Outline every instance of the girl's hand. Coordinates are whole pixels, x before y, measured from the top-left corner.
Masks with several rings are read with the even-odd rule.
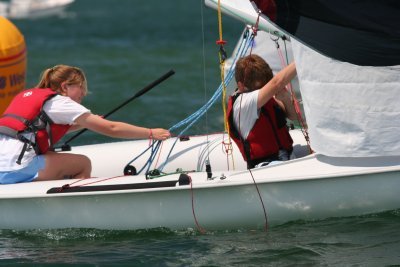
[[[161,140],[165,140],[171,137],[171,135],[169,131],[165,129],[159,128],[152,128],[154,129],[150,129],[150,131],[149,138],[152,139]]]

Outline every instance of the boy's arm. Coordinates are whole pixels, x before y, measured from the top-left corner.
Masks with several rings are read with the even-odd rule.
[[[280,92],[280,90],[283,90],[286,85],[294,78],[296,74],[296,70],[295,65],[293,62],[286,67],[278,73],[265,85],[261,88],[258,96],[257,107],[258,108],[260,108],[267,102],[276,94]]]

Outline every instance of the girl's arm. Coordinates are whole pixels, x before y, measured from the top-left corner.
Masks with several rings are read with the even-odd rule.
[[[89,113],[85,113],[78,117],[75,121],[80,127],[88,129],[104,135],[117,138],[130,139],[143,139],[150,138],[158,140],[164,140],[170,137],[169,131],[161,128],[153,128],[153,129],[141,127],[122,122],[112,121],[108,120],[96,115]]]

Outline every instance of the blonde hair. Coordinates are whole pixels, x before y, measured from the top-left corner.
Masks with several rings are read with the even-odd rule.
[[[47,69],[42,72],[40,81],[36,86],[36,88],[49,88],[59,93],[62,93],[62,83],[66,82],[66,85],[72,85],[79,84],[83,91],[84,95],[88,94],[87,81],[84,72],[79,68],[66,65],[58,65]]]
[[[239,59],[236,64],[235,71],[235,78],[237,82],[242,82],[248,91],[252,91],[260,88],[269,82],[273,77],[273,73],[270,67],[263,58],[257,55],[253,54]]]

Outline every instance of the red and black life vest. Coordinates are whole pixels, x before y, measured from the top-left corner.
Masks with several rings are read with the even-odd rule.
[[[286,115],[274,98],[271,98],[265,105],[261,107],[260,114],[249,134],[246,140],[242,138],[238,130],[234,125],[233,120],[233,106],[235,101],[240,94],[237,93],[229,98],[227,112],[229,128],[231,137],[237,145],[243,157],[247,162],[249,167],[253,167],[259,162],[278,159],[279,150],[284,149],[282,150],[292,151],[293,147],[293,142],[286,124]]]
[[[44,154],[58,141],[63,137],[70,127],[70,125],[62,125],[53,123],[52,121],[43,110],[43,106],[46,101],[57,95],[58,94],[50,89],[35,88],[33,89],[25,90],[16,95],[1,117],[0,118],[0,133],[20,140],[25,143],[24,148],[20,155],[19,162],[22,158],[23,154],[29,145],[32,145],[37,154]],[[35,135],[35,141],[28,140],[21,134],[32,133]]]

